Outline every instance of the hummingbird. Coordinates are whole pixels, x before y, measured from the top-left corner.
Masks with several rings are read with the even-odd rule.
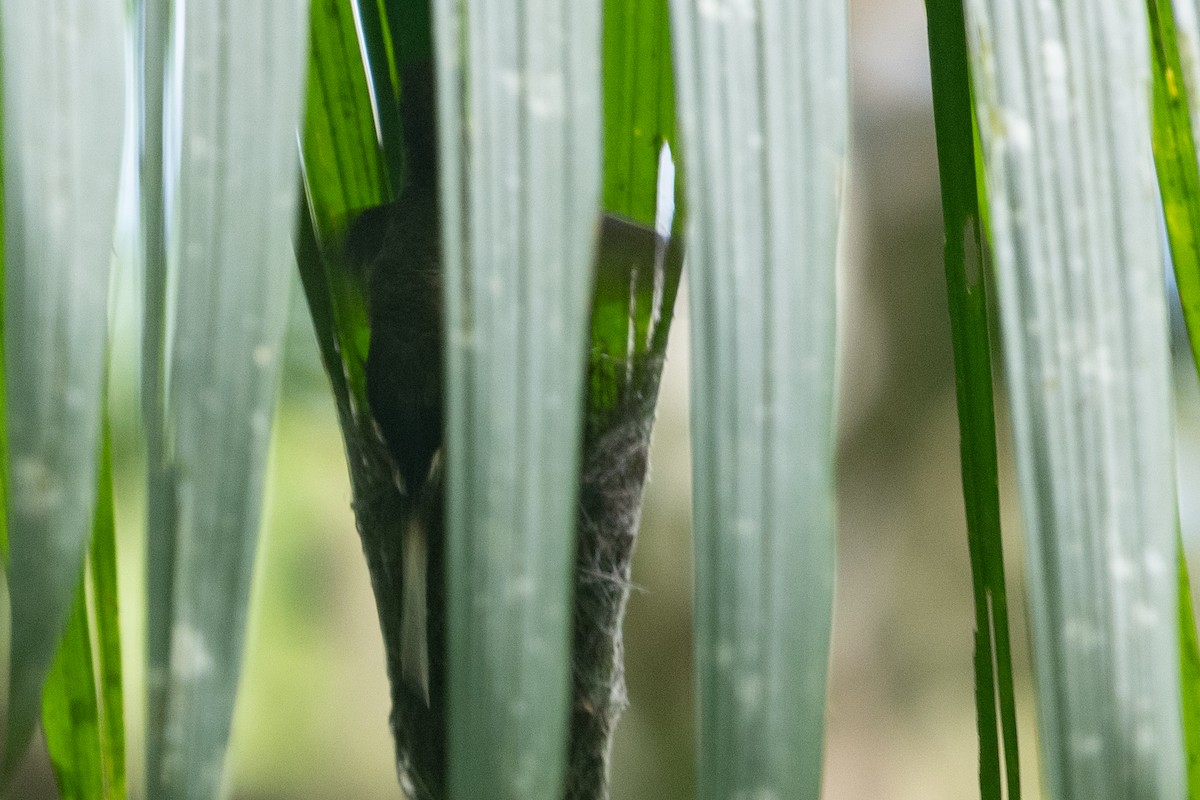
[[[407,684],[429,704],[428,573],[431,543],[431,522],[441,505],[440,452],[443,438],[442,313],[440,222],[437,192],[437,162],[432,63],[420,62],[402,73],[401,115],[407,159],[406,182],[397,200],[359,213],[348,226],[345,243],[347,261],[365,271],[370,341],[366,367],[366,393],[371,414],[391,460],[396,487],[407,498],[405,519],[401,520],[403,579],[401,614],[401,671]]]

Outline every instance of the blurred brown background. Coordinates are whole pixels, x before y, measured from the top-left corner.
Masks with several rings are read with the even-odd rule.
[[[853,112],[847,212],[841,259],[842,336],[839,483],[839,567],[827,721],[825,797],[831,800],[956,800],[977,795],[971,644],[973,616],[959,475],[953,379],[941,255],[941,228],[922,1],[918,0],[852,0]],[[268,530],[261,549],[256,612],[234,737],[233,786],[238,800],[301,800],[398,798],[386,725],[388,705],[381,645],[367,575],[350,512],[350,495],[334,413],[297,286],[287,369],[274,454]],[[614,779],[616,800],[683,800],[694,795],[690,610],[690,456],[687,437],[687,295],[680,299],[660,408],[627,629],[628,676],[632,706],[619,731]],[[140,463],[133,431],[118,431],[118,507],[130,686],[141,685]],[[1004,422],[1001,441],[1012,622],[1022,723],[1026,797],[1037,793],[1016,516]],[[1194,447],[1200,436],[1194,373],[1181,369],[1181,473],[1200,478]],[[118,416],[133,417],[136,376],[129,367],[113,376]],[[32,766],[14,796],[46,796],[45,764]],[[1199,510],[1193,493],[1183,492],[1183,528],[1195,532]],[[131,771],[139,764],[140,731],[131,731]],[[140,719],[142,697],[130,694],[130,719]],[[119,333],[133,341],[136,319]]]

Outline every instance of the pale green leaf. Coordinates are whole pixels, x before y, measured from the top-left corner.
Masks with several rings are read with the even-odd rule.
[[[975,95],[986,171],[1005,359],[1016,440],[1016,455],[1027,546],[1030,606],[1044,779],[1050,795],[1058,800],[1178,798],[1184,795],[1175,538],[1176,505],[1171,434],[1171,391],[1158,208],[1151,150],[1149,37],[1143,4],[1108,0],[1072,0],[1051,4],[1030,0],[970,0],[967,6]]]
[[[693,383],[692,418],[694,486],[696,661],[699,698],[698,796],[703,797],[815,798],[819,793],[834,566],[834,268],[848,112],[845,4],[836,0],[767,0],[745,15],[731,5],[673,0],[673,42],[690,214],[689,259]]]
[[[107,298],[124,109],[122,3],[118,0],[57,0],[45,4],[8,0],[0,6],[4,68],[5,353],[9,457],[8,484],[9,587],[12,606],[12,660],[5,769],[11,769],[23,753],[39,713],[41,688],[71,609],[92,527],[107,324]]]
[[[561,798],[568,708],[571,574],[591,268],[600,203],[601,136],[600,95],[600,3],[592,0],[438,0],[434,5],[435,54],[438,71],[441,193],[447,322],[447,546],[449,734],[448,789],[452,797],[545,800]]]
[[[148,587],[149,591],[147,793],[149,797],[212,798],[221,792],[226,749],[240,669],[287,303],[296,189],[296,130],[301,115],[307,34],[307,1],[295,0],[232,4],[209,0],[192,0],[174,10],[181,15],[168,51],[183,55],[167,104],[169,111],[164,163],[178,165],[178,176],[167,173],[168,279],[162,283],[168,328],[160,384],[143,387],[163,398],[160,462],[151,464],[151,496],[166,499],[167,514],[150,514]]]

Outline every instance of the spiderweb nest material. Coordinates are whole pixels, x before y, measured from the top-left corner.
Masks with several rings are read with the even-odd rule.
[[[624,670],[623,623],[631,589],[631,563],[641,512],[643,491],[648,471],[648,456],[662,355],[641,357],[635,373],[650,377],[649,381],[630,382],[613,412],[605,422],[590,425],[584,450],[577,524],[577,564],[572,663],[573,699],[566,799],[571,800],[595,800],[608,797],[612,742],[618,720],[628,705]]]

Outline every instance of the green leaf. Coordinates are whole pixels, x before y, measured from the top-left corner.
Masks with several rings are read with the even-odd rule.
[[[311,11],[309,68],[303,153],[306,186],[318,233],[324,235],[343,230],[350,214],[379,204],[391,198],[386,168],[376,136],[373,110],[352,10],[343,0],[314,0]]]
[[[173,321],[162,366],[143,374],[161,376],[162,385],[145,385],[144,392],[164,398],[161,462],[150,464],[151,496],[165,499],[170,514],[150,515],[149,556],[147,796],[208,799],[219,793],[240,667],[287,306],[291,250],[289,237],[295,217],[295,133],[302,109],[308,2],[292,0],[231,5],[213,0],[192,0],[182,6],[169,51],[181,53],[180,74],[167,103],[181,109],[177,140],[167,140],[166,163],[178,163],[178,179],[165,206],[173,212],[165,297],[158,301]]]
[[[101,469],[95,527],[90,559],[92,606],[96,660],[96,673],[99,684],[99,702],[101,710],[101,732],[100,747],[106,799],[124,799],[126,791],[124,701],[118,593],[118,574],[111,466],[111,437],[106,425],[104,433],[104,448],[101,454]]]
[[[93,668],[85,587],[81,584],[53,666],[46,680],[43,696],[42,719],[47,744],[62,797],[66,800],[79,800],[104,797],[100,744],[100,722]]]
[[[1060,800],[1179,798],[1184,793],[1185,767],[1181,729],[1175,481],[1172,454],[1171,389],[1157,199],[1152,175],[1149,35],[1143,6],[1117,0],[1047,4],[1034,0],[969,0],[967,17],[975,100],[986,167],[1007,380],[1012,406],[1020,494],[1026,533],[1031,620],[1044,778],[1049,795]]]
[[[1200,798],[1200,641],[1198,641],[1186,558],[1181,539],[1178,547],[1179,579],[1179,620],[1181,683],[1182,691],[1182,712],[1187,753],[1187,798]]]
[[[401,89],[392,37],[383,6],[398,4],[385,0],[353,0],[359,24],[356,28],[360,37],[365,65],[370,71],[367,82],[373,99],[374,122],[383,156],[391,196],[397,195],[403,183],[402,178],[405,173],[404,133],[399,110],[399,93]]]
[[[682,264],[682,253],[677,236],[671,249],[672,233],[683,231],[683,214],[676,214],[676,181],[670,146],[676,143],[674,78],[671,63],[668,1],[605,0],[603,33],[604,151],[603,208],[608,215],[598,240],[595,290],[593,297],[587,417],[588,438],[595,440],[627,409],[625,392],[646,396],[651,404],[657,395],[657,377],[624,375],[626,369],[663,355]],[[659,174],[665,164],[667,174]]]
[[[944,255],[954,355],[962,472],[975,610],[975,642],[974,663],[978,735],[980,748],[979,775],[981,798],[1001,798],[1006,783],[1009,797],[1020,798],[1020,776],[1001,529],[985,259],[986,235],[980,208],[974,117],[972,110],[965,24],[960,0],[927,0],[929,43],[945,237]],[[1000,778],[1003,753],[1004,781]]]
[[[2,4],[4,76],[5,341],[8,454],[8,583],[12,607],[12,657],[4,771],[9,773],[22,757],[40,711],[41,688],[71,610],[92,526],[106,338],[108,285],[123,119],[123,6],[119,0],[88,2],[65,0],[52,7],[12,0]]]
[[[674,0],[671,5],[677,86],[691,220],[689,252],[692,359],[696,652],[699,706],[698,783],[701,798],[756,797],[805,798],[819,795],[834,566],[834,430],[835,258],[848,112],[845,4],[834,0],[767,0],[750,15],[696,0]]]
[[[391,198],[390,184],[374,126],[374,115],[352,10],[341,0],[314,0],[311,11],[309,72],[302,160],[308,217],[300,222],[313,230],[316,258],[300,258],[300,270],[324,358],[344,422],[351,418],[351,407],[365,409],[364,369],[369,335],[361,288],[340,259],[341,238],[351,214],[379,205]]]
[[[101,456],[93,539],[89,562],[91,581],[81,581],[68,626],[44,689],[42,717],[47,744],[63,800],[123,800],[126,793],[123,701],[111,471],[111,448],[106,428]]]
[[[1200,66],[1196,59],[1200,35],[1196,5],[1188,0],[1175,3],[1147,0],[1153,72],[1153,145],[1160,195],[1177,285],[1194,361],[1200,366],[1200,172],[1193,121],[1200,118],[1200,106],[1193,111],[1190,97],[1200,90]],[[1181,541],[1179,545],[1179,636],[1184,739],[1187,755],[1187,796],[1200,799],[1200,647],[1197,637],[1186,561]],[[1181,53],[1185,51],[1189,54],[1186,65]]]
[[[671,64],[670,31],[668,23],[668,3],[664,0],[605,0],[603,37],[605,137],[603,203],[606,211],[622,215],[646,225],[655,225],[660,151],[664,142],[674,140],[675,124],[674,79]]]
[[[147,451],[147,532],[170,531],[176,523],[177,507],[168,447],[165,373],[168,365],[168,295],[167,214],[164,167],[166,162],[164,100],[166,81],[167,50],[171,33],[172,0],[133,0],[131,27],[134,31],[135,81],[138,125],[135,132],[138,142],[139,220],[144,300],[141,363],[141,404]],[[147,581],[146,585],[148,638],[172,626],[174,541],[171,535],[148,535],[146,545]],[[165,705],[167,688],[163,667],[168,654],[152,654],[147,649],[148,671],[146,681],[147,708],[160,710]],[[157,763],[162,757],[162,740],[158,729],[164,721],[161,713],[148,720],[146,764]]]
[[[442,237],[446,306],[447,419],[446,436],[448,649],[449,795],[458,798],[561,798],[570,675],[570,610],[573,547],[590,274],[601,187],[600,6],[595,0],[550,2],[436,0],[433,8],[438,85]]]
[[[1173,3],[1162,0],[1146,0],[1153,60],[1153,144],[1160,194],[1177,285],[1194,359],[1200,365],[1200,167],[1197,163],[1197,142],[1193,128],[1194,121],[1200,121],[1200,107],[1192,110],[1189,96],[1200,91],[1200,67],[1196,57],[1200,34],[1195,3],[1189,0]],[[1180,46],[1184,44],[1190,57],[1185,65]]]

